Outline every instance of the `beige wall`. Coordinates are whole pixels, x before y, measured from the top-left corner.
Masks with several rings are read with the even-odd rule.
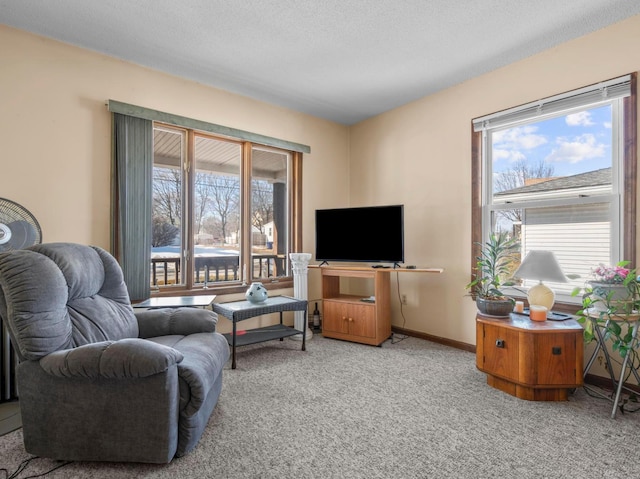
[[[0,102],[2,114],[0,118],[0,196],[20,203],[32,212],[41,224],[45,241],[72,241],[109,247],[110,215],[111,119],[104,102],[112,99],[311,146],[311,154],[304,155],[304,230],[314,232],[313,211],[320,206],[348,202],[348,127],[226,92],[0,25]],[[314,238],[309,232],[305,244]]]
[[[110,217],[111,117],[104,103],[111,99],[311,146],[311,154],[304,154],[303,179],[303,224],[305,251],[312,251],[315,207],[348,203],[348,127],[226,92],[0,25],[0,172],[0,195],[26,207],[40,222],[45,242],[70,241],[110,248]],[[219,328],[223,333],[231,330],[228,321],[221,319]],[[243,327],[253,327],[272,318],[263,318]]]
[[[409,305],[403,308],[403,317],[396,297],[392,305],[394,325],[475,345],[475,306],[463,287],[470,280],[471,248],[471,120],[476,117],[621,75],[640,70],[640,15],[628,20],[474,79],[358,124],[351,129],[350,141],[351,179],[349,188],[351,204],[371,204],[404,203],[406,219],[406,262],[420,266],[442,266],[446,271],[441,275],[399,274],[401,290],[407,295]]]
[[[110,249],[110,217],[111,120],[104,101],[111,99],[311,146],[311,154],[304,154],[303,191],[303,224],[305,251],[312,251],[315,207],[348,203],[348,127],[253,100],[20,31],[0,26],[0,103],[3,113],[0,117],[0,138],[1,152],[0,196],[17,202],[32,212],[41,224],[44,242],[69,241],[96,245]],[[223,333],[231,328],[223,318],[219,326]]]
[[[401,314],[393,283],[393,325],[475,345],[475,306],[464,290],[470,274],[471,201],[470,138],[472,118],[640,69],[640,20],[638,16],[348,128],[289,110],[283,109],[12,29],[0,25],[0,106],[0,134],[1,156],[0,195],[26,206],[41,222],[45,241],[74,241],[108,247],[110,222],[110,117],[103,103],[112,99],[309,145],[312,152],[304,158],[304,251],[314,253],[314,210],[318,208],[401,203],[405,205],[406,263],[421,266],[442,266],[445,274],[399,274],[400,289],[409,299]],[[309,274],[309,299],[321,297],[317,269]]]

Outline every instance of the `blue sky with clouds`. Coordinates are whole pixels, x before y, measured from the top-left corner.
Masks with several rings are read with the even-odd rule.
[[[519,160],[525,160],[536,166],[542,160],[553,168],[554,176],[567,176],[611,166],[611,145],[612,141],[611,118],[611,107],[607,105],[499,131],[493,132],[493,174],[510,169]]]

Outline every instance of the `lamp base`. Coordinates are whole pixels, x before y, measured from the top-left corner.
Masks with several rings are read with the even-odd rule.
[[[550,312],[555,301],[555,293],[548,287],[542,283],[539,283],[529,289],[527,297],[530,305],[536,305],[545,306]]]

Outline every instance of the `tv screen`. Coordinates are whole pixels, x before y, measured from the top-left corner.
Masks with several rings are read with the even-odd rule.
[[[403,205],[391,205],[387,206],[375,206],[316,210],[316,260],[324,262],[333,261],[368,262],[379,262],[400,263],[404,262],[404,240]]]

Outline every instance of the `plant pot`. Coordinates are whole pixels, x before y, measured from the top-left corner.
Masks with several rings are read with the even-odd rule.
[[[508,298],[501,300],[494,300],[477,297],[475,302],[480,313],[485,315],[497,317],[508,317],[513,310],[515,303],[514,299]]]
[[[593,292],[593,302],[590,306],[597,311],[606,311],[610,309],[620,314],[629,313],[633,310],[635,291],[622,284],[616,283],[615,284],[593,281],[589,282]]]

